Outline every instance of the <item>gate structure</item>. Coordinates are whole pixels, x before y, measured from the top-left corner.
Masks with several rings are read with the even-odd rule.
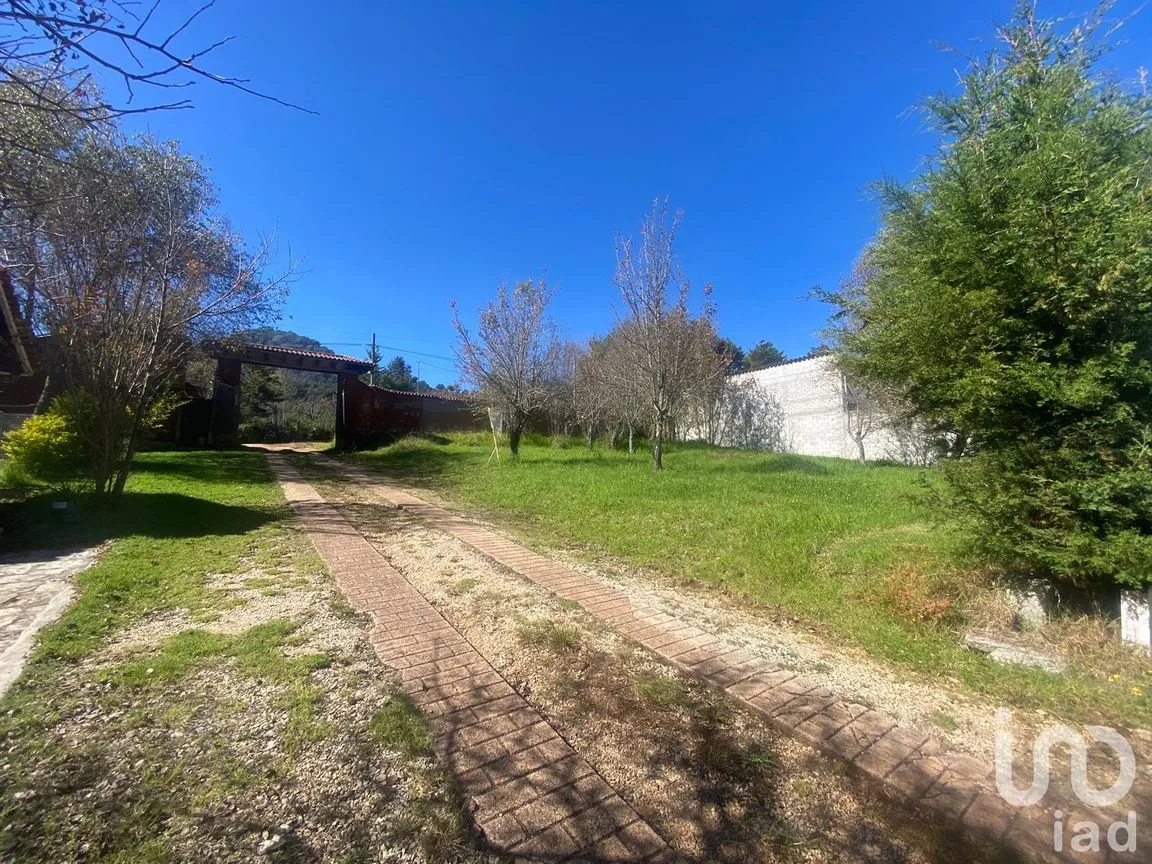
[[[245,363],[337,375],[335,439],[337,449],[346,450],[375,446],[402,435],[485,428],[472,400],[463,396],[408,393],[363,384],[358,377],[372,369],[368,361],[352,357],[284,347],[245,343],[221,342],[210,347],[206,353],[217,360],[207,430],[198,433],[209,446],[238,446],[239,440],[241,368]]]
[[[223,342],[212,346],[206,353],[217,360],[214,381],[207,441],[210,446],[238,446],[239,440],[241,370],[244,363],[337,375],[335,434],[337,449],[349,449],[356,436],[349,437],[346,421],[346,390],[360,384],[358,376],[372,369],[368,361],[344,355],[328,354],[292,348],[256,344]]]

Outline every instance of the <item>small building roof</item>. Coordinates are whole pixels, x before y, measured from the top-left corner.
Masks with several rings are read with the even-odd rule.
[[[207,346],[206,353],[210,356],[219,359],[237,360],[244,363],[335,374],[346,373],[364,374],[373,367],[369,361],[350,356],[254,343],[236,342],[224,340]]]

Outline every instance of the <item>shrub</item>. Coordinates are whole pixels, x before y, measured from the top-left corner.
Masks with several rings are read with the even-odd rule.
[[[24,487],[30,485],[30,480],[20,467],[7,460],[0,464],[0,488],[15,488]]]
[[[88,462],[88,451],[70,416],[54,406],[51,412],[29,418],[19,427],[8,432],[0,443],[10,464],[6,470],[17,476],[21,476],[54,486],[68,487],[84,479]]]
[[[940,138],[930,165],[908,185],[891,182],[879,186],[882,227],[842,291],[822,295],[836,304],[834,332],[841,367],[870,390],[903,407],[928,432],[946,437],[957,460],[943,474],[945,512],[963,519],[975,546],[1006,570],[1086,586],[1152,587],[1152,254],[1152,213],[1148,191],[1152,178],[1152,102],[1141,90],[1122,87],[1096,64],[1106,45],[1106,33],[1036,19],[1033,4],[1020,4],[1017,20],[1001,30],[1003,46],[972,66],[961,80],[961,92],[929,102],[929,122]]]

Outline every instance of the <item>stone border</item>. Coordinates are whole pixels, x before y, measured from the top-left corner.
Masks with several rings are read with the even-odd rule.
[[[89,547],[11,554],[0,557],[0,599],[6,598],[0,609],[0,696],[4,695],[19,677],[35,646],[38,632],[61,617],[76,594],[75,577],[95,564],[105,544]],[[52,591],[45,598],[46,588]]]
[[[473,818],[493,850],[523,858],[557,861],[578,857],[604,862],[679,862],[670,847],[437,610],[342,516],[280,456],[268,454],[268,462],[287,499],[347,601],[358,611],[371,614],[375,625],[369,638],[380,660],[397,671],[403,692],[419,707],[433,736],[433,748],[473,806]]]
[[[1053,832],[1056,810],[1062,813],[1065,826],[1085,818],[1107,826],[1113,819],[1076,802],[1061,801],[1051,794],[1040,804],[1020,809],[1007,803],[996,790],[993,768],[967,755],[945,752],[936,738],[898,724],[890,716],[861,704],[841,700],[816,682],[734,646],[653,606],[634,607],[626,594],[587,575],[530,550],[478,524],[383,481],[375,474],[318,454],[313,455],[371,493],[463,541],[474,550],[561,597],[575,602],[605,623],[654,652],[682,672],[732,696],[793,737],[849,763],[854,770],[879,785],[885,793],[964,833],[971,840],[1029,860],[1064,862],[1141,860],[1139,851],[1133,856],[1054,851]]]

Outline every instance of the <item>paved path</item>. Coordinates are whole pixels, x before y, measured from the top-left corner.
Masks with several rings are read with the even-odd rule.
[[[0,558],[0,696],[4,693],[18,677],[39,630],[60,616],[72,598],[73,589],[72,576],[92,565],[97,556],[96,548],[77,551],[40,552]]]
[[[993,767],[962,754],[946,753],[932,736],[898,725],[886,714],[840,699],[814,681],[771,663],[654,607],[635,607],[624,593],[528,549],[473,522],[380,480],[378,476],[326,457],[314,456],[377,496],[451,534],[484,555],[562,597],[579,603],[584,609],[664,658],[679,670],[733,696],[793,736],[850,763],[855,770],[881,785],[884,791],[965,832],[971,839],[1049,861],[1098,861],[1106,858],[1084,853],[1062,857],[1053,851],[1054,810],[1063,811],[1066,826],[1086,817],[1106,827],[1114,816],[1094,813],[1078,803],[1058,800],[1054,793],[1030,808],[1011,807],[996,791]],[[1146,849],[1106,859],[1118,861],[1143,861]]]
[[[664,841],[490,664],[363,536],[313,489],[281,456],[267,456],[284,493],[347,600],[354,608],[371,614],[375,624],[370,640],[381,660],[398,671],[403,689],[427,718],[436,751],[474,807],[473,818],[495,850],[521,858],[550,861],[631,862],[672,862],[678,860]]]

